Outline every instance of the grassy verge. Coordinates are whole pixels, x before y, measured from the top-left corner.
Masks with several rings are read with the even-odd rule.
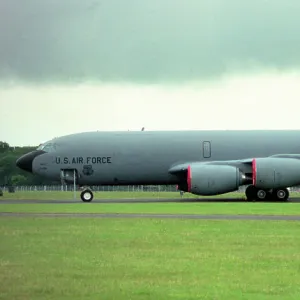
[[[0,197],[0,201],[10,199],[32,200],[36,199],[41,200],[72,200],[74,195],[73,192],[53,191],[29,191],[27,192],[4,193],[4,197]],[[129,199],[162,198],[160,199],[169,198],[181,198],[179,192],[95,192],[94,199]],[[246,194],[242,193],[234,192],[236,193],[229,193],[217,196],[207,197],[199,196],[188,193],[184,193],[183,199],[194,198],[192,199],[201,198],[239,198],[244,199]],[[300,193],[295,192],[291,193],[291,197],[299,197]],[[80,200],[80,192],[76,192],[76,198]]]
[[[181,198],[179,192],[119,192],[94,192],[94,199],[131,199],[154,198]],[[73,199],[75,193],[71,192],[55,191],[29,191],[27,192],[5,193],[3,197],[0,197],[0,200],[13,199],[21,199],[25,200],[29,199],[32,200],[36,199],[55,200],[62,200]],[[230,193],[218,196],[222,198],[244,198],[244,194],[240,193]],[[185,193],[183,198],[200,198],[197,196],[189,193]],[[80,200],[80,192],[76,192],[76,198]]]
[[[176,220],[116,219],[62,219],[0,218],[0,299],[46,299],[130,299],[134,300],[199,299],[250,299],[295,300],[300,298],[300,274],[299,270],[300,260],[300,228],[297,222],[261,222]]]
[[[17,212],[68,213],[146,213],[179,214],[251,214],[274,215],[299,215],[299,204],[295,203],[250,203],[244,202],[246,203],[150,203],[110,204],[86,203],[54,204],[0,204],[0,212]]]

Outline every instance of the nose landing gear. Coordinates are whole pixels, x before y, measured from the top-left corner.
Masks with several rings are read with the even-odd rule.
[[[80,195],[82,201],[85,202],[90,202],[92,201],[94,197],[93,193],[91,189],[87,187],[85,187],[82,191]]]

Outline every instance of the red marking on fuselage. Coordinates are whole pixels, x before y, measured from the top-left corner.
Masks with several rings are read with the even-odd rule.
[[[187,189],[189,193],[191,190],[191,168],[189,164],[187,171]]]
[[[256,184],[257,170],[256,162],[256,159],[253,159],[252,164],[252,183],[255,187]]]

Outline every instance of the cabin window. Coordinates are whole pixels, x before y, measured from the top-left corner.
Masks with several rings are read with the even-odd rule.
[[[204,141],[203,144],[203,157],[206,158],[210,158],[211,156],[211,145],[209,141]]]

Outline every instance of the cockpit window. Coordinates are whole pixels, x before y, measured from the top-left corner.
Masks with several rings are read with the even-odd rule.
[[[37,150],[42,150],[46,152],[54,152],[56,149],[56,144],[50,143],[46,143],[48,144],[43,144],[38,147]]]
[[[44,146],[42,143],[40,146],[39,144],[39,148],[38,146],[37,150],[43,150]]]

